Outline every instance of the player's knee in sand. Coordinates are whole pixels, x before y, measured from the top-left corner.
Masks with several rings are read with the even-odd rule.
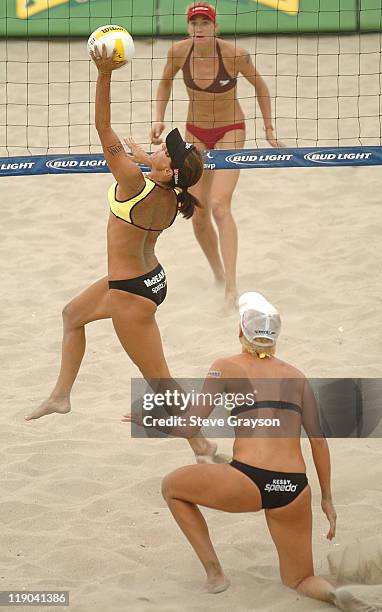
[[[171,473],[167,475],[162,479],[161,488],[161,493],[163,497],[167,502],[171,495],[171,487],[172,473]]]
[[[237,391],[237,377],[232,376],[239,370],[246,381],[245,391],[256,383],[256,408],[245,405],[240,409],[240,414],[264,408],[282,410],[284,419],[290,418],[296,429],[285,432],[284,443],[288,440],[288,446],[276,447],[267,435],[264,439],[243,435],[239,444],[235,433],[234,458],[224,474],[214,466],[205,471],[194,466],[189,468],[188,478],[181,469],[165,477],[162,484],[162,493],[173,515],[195,551],[207,574],[206,591],[216,593],[226,589],[229,585],[212,544],[204,516],[198,511],[198,506],[231,512],[264,511],[270,535],[277,549],[282,583],[304,596],[329,603],[346,612],[377,612],[377,608],[352,594],[347,587],[337,589],[325,578],[314,574],[312,543],[312,517],[311,496],[301,444],[296,447],[295,440],[300,440],[303,418],[308,412],[311,421],[318,419],[318,410],[313,392],[307,379],[293,366],[275,358],[276,344],[281,328],[281,320],[277,309],[258,292],[247,292],[239,298],[240,321],[239,336],[242,347],[240,354],[216,360],[208,370],[215,375],[206,378],[203,389],[208,392],[210,383],[215,393],[223,389],[227,395],[231,386]],[[317,441],[319,421],[313,429],[306,428],[321,489],[321,507],[328,520],[329,528],[326,537],[330,542],[335,537],[337,515],[332,501],[329,447],[324,437]],[[259,385],[259,379],[273,379],[271,384]],[[203,415],[206,419],[213,410],[212,404]],[[247,506],[252,494],[257,503]],[[239,409],[236,405],[231,413],[239,414]],[[274,396],[277,382],[277,400],[271,400]],[[192,418],[195,414],[189,412],[187,417]],[[246,491],[245,486],[255,487]],[[293,396],[298,403],[290,401]],[[263,467],[257,467],[257,460]]]

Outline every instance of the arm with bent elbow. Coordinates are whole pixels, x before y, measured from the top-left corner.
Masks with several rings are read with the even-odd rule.
[[[161,135],[165,128],[164,118],[168,102],[169,101],[172,89],[172,81],[162,78],[158,87],[156,99],[156,117],[155,121],[152,126],[151,132],[150,134],[152,144],[161,144],[162,140]]]
[[[262,114],[266,139],[272,147],[282,147],[285,145],[276,139],[272,122],[272,114],[270,93],[267,85],[261,74],[257,71],[252,61],[250,54],[243,50],[242,50],[236,59],[236,63],[238,70],[255,89],[256,93],[256,97]]]
[[[174,48],[172,47],[168,54],[166,65],[165,65],[161,79],[159,83],[156,95],[156,104],[155,121],[152,126],[150,134],[151,142],[154,144],[161,144],[162,140],[161,135],[165,128],[164,120],[167,106],[170,98],[174,78],[180,67],[174,55]]]

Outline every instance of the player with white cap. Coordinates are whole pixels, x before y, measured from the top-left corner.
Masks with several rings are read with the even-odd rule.
[[[262,294],[255,292],[248,292],[241,295],[239,301],[239,305],[241,332],[240,338],[244,349],[249,352],[258,354],[260,358],[274,354],[277,339],[281,330],[281,321],[279,313],[276,309]]]
[[[293,366],[275,357],[276,344],[281,328],[280,316],[276,308],[261,294],[249,291],[239,298],[241,353],[216,360],[211,366],[202,392],[234,397],[231,415],[237,419],[231,464],[185,466],[165,476],[161,490],[175,519],[203,564],[207,577],[206,590],[213,593],[224,591],[229,585],[209,536],[207,525],[198,505],[230,512],[253,512],[264,510],[270,534],[277,548],[282,582],[300,594],[323,601],[350,612],[377,612],[377,608],[355,597],[346,587],[336,588],[325,579],[314,574],[312,550],[312,523],[311,492],[306,475],[306,468],[300,441],[302,426],[308,435],[321,490],[321,507],[330,523],[326,539],[333,540],[336,530],[336,513],[332,501],[329,447],[321,431],[314,395],[307,380],[302,373]],[[171,434],[186,437],[193,435],[198,431],[198,425],[192,426],[194,414],[206,419],[215,407],[212,401],[209,406],[194,406],[188,412],[188,425],[171,428]],[[266,432],[259,426],[239,425],[239,417],[244,421],[276,423]],[[251,386],[253,401],[237,402],[244,396],[239,390]],[[277,432],[277,420],[280,424]]]

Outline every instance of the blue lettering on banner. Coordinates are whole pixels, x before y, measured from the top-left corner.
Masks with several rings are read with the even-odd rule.
[[[233,169],[297,167],[338,166],[363,166],[382,165],[382,147],[378,146],[359,147],[276,149],[258,149],[216,150],[206,151],[204,155],[204,168],[208,170]],[[106,162],[102,154],[83,154],[79,155],[62,155],[32,156],[0,158],[0,176],[82,173],[98,173],[109,172]],[[140,166],[144,172],[150,169],[146,166]]]

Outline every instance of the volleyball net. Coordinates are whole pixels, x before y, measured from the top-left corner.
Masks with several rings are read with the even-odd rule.
[[[117,23],[128,28],[135,38],[136,56],[129,65],[113,72],[112,95],[112,125],[120,136],[130,135],[148,150],[152,150],[149,134],[155,115],[156,92],[171,43],[186,35],[185,9],[191,0],[4,0],[0,13],[0,176],[71,172],[107,172],[94,122],[94,103],[96,70],[87,53],[86,40],[91,31],[100,25]],[[348,165],[378,165],[382,163],[381,85],[382,11],[375,0],[273,0],[209,0],[217,9],[221,35],[250,53],[253,63],[266,82],[270,93],[273,123],[277,137],[287,149],[270,149],[265,139],[262,117],[253,87],[242,75],[238,76],[238,98],[246,119],[246,148],[207,152],[205,161],[207,169],[287,166]],[[167,129],[184,127],[188,100],[181,72],[175,78],[166,116]]]

